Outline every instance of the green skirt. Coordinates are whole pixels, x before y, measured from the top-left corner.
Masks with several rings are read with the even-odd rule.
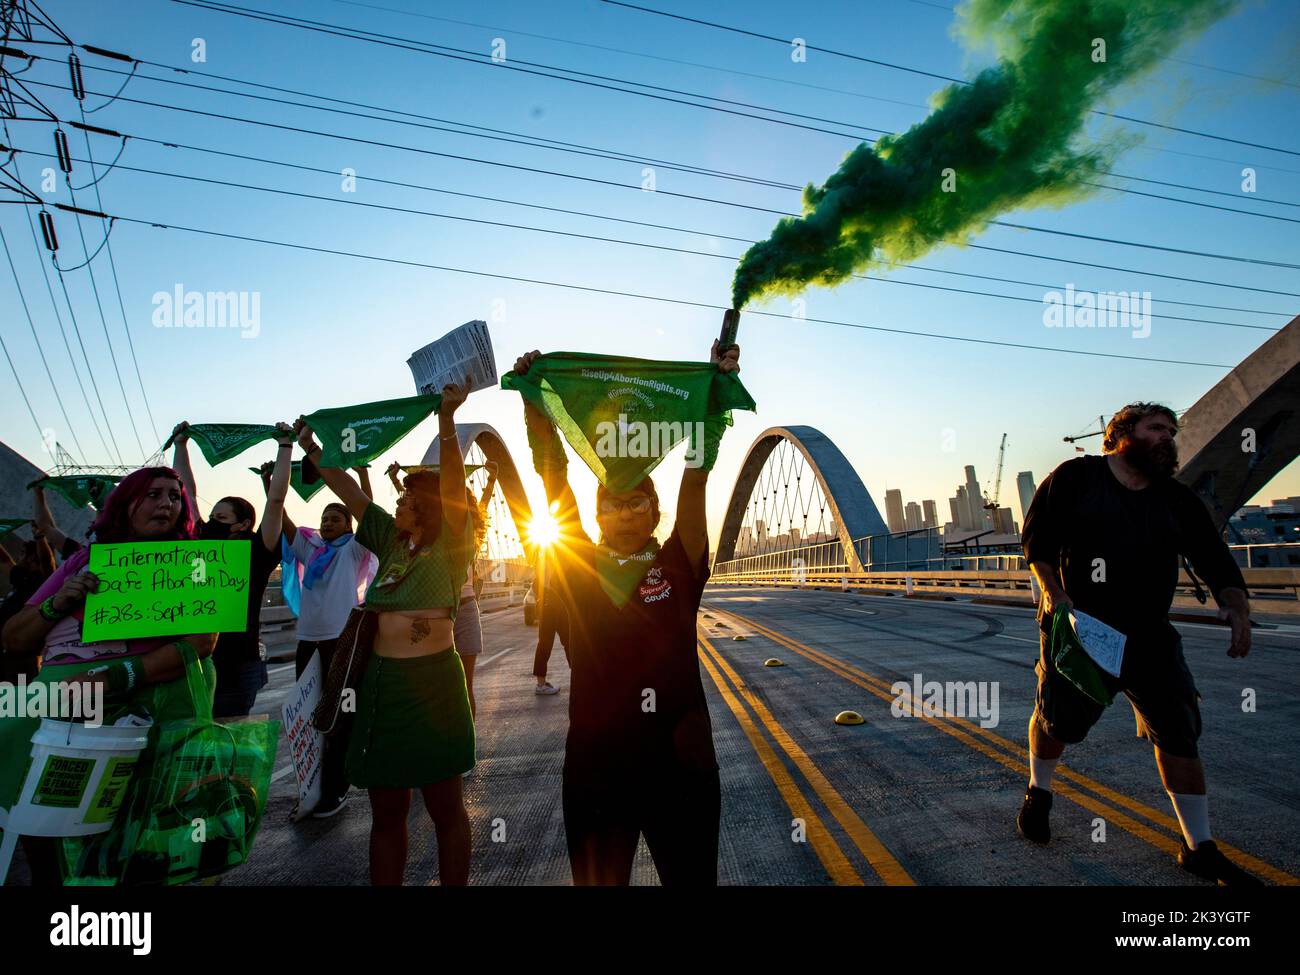
[[[475,766],[475,734],[463,666],[459,654],[453,648],[433,655],[411,658],[393,658],[370,654],[358,695],[356,719],[350,735],[345,769],[348,782],[363,788],[413,788],[429,785],[466,773]]]

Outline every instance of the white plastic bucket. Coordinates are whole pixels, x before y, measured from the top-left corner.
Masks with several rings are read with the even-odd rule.
[[[125,797],[141,751],[145,748],[152,720],[129,715],[112,726],[88,727],[84,724],[44,718],[31,740],[31,759],[19,797],[10,810],[0,810],[0,827],[5,833],[0,849],[0,883],[6,874],[20,835],[55,837],[88,835],[108,831]]]
[[[140,753],[145,748],[151,721],[130,715],[112,726],[89,727],[80,723],[45,718],[31,739],[32,749],[29,768],[17,801],[5,817],[4,829],[23,835],[60,837],[95,834],[109,829],[126,793]]]

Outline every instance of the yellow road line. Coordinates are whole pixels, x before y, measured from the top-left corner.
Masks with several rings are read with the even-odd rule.
[[[897,860],[854,811],[762,702],[755,696],[712,644],[701,634],[698,639],[718,666],[730,679],[739,693],[754,711],[777,743],[790,757],[836,820],[849,836],[858,849],[884,883],[888,885],[910,886],[916,884]]]
[[[826,653],[800,642],[738,613],[711,607],[713,611],[729,615],[768,637],[892,703],[894,699],[890,683]],[[920,718],[1007,767],[1021,773],[1027,772],[1027,764],[1018,745],[973,722],[957,718],[921,715]],[[1115,809],[1097,803],[1075,789],[1057,780],[1054,790],[1090,810],[1107,817],[1152,845],[1168,853],[1176,854],[1179,848],[1178,839],[1170,839]],[[1057,765],[1057,775],[1078,784],[1120,806],[1168,829],[1178,838],[1182,832],[1175,819],[1068,768]],[[1236,858],[1242,866],[1280,885],[1298,885],[1300,880],[1261,859],[1220,841],[1219,848],[1227,855]],[[1011,754],[1006,756],[972,737],[972,732]]]
[[[700,659],[752,745],[794,817],[803,820],[810,845],[835,884],[843,886],[864,886],[864,881],[854,868],[825,825],[799,790],[793,779],[774,751],[755,726],[748,713],[706,655],[701,654]]]

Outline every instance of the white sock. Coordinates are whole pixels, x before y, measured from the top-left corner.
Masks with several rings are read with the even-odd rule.
[[[1206,794],[1196,795],[1168,793],[1181,828],[1188,846],[1194,850],[1200,843],[1211,839],[1208,811],[1208,798]]]
[[[1030,786],[1045,790],[1050,792],[1052,778],[1058,759],[1047,759],[1036,756],[1031,751],[1029,759],[1030,763]]]

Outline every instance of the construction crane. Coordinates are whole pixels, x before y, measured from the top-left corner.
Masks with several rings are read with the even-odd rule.
[[[990,510],[995,510],[999,507],[1000,493],[1004,462],[1007,434],[1003,433],[1001,440],[996,468],[995,483],[992,499],[984,503],[983,508]]]

